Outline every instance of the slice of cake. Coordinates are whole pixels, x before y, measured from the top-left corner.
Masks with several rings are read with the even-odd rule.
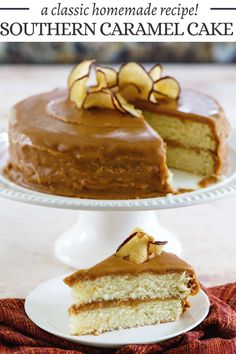
[[[80,270],[64,279],[65,283],[72,288],[74,303],[69,310],[69,321],[71,334],[77,335],[94,334],[121,329],[174,321],[178,319],[189,305],[187,300],[189,296],[197,294],[199,290],[199,285],[194,271],[191,266],[173,254],[161,251],[166,242],[159,242],[140,229],[136,229],[123,243],[113,255],[89,269]]]

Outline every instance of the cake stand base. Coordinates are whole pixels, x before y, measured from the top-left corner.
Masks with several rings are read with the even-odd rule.
[[[55,253],[58,259],[65,264],[77,269],[89,267],[102,260],[113,253],[135,227],[140,227],[155,237],[159,240],[167,240],[168,244],[166,245],[165,250],[180,255],[181,251],[181,247],[180,242],[175,235],[161,226],[158,220],[156,211],[79,211],[79,217],[77,222],[68,230],[62,234],[56,242],[55,247]]]

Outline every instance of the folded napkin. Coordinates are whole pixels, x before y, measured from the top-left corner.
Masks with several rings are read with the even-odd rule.
[[[20,299],[6,299],[0,300],[0,353],[49,354],[73,354],[77,353],[96,354],[106,353],[119,354],[150,354],[154,353],[177,354],[181,354],[185,353],[192,354],[236,354],[236,283],[232,284],[205,289],[210,299],[211,305],[210,311],[208,317],[197,327],[190,331],[172,339],[165,341],[160,344],[142,345],[128,345],[118,349],[106,349],[90,347],[68,342],[48,333],[34,325],[27,316],[24,310],[24,300]]]

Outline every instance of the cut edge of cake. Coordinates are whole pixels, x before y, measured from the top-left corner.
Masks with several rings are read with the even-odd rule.
[[[167,163],[168,167],[208,177],[213,176],[217,178],[221,175],[227,172],[228,165],[227,156],[227,141],[230,131],[230,127],[222,108],[215,99],[205,94],[192,90],[183,90],[178,100],[178,109],[176,109],[177,102],[168,102],[158,105],[142,101],[137,102],[137,106],[142,109],[145,119],[155,131],[157,131],[167,145]]]

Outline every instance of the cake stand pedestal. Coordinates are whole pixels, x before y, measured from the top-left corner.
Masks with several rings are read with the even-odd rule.
[[[210,186],[191,192],[163,197],[131,200],[104,200],[84,199],[63,197],[41,193],[21,187],[11,182],[0,173],[0,196],[21,202],[50,207],[79,210],[79,217],[77,223],[71,228],[62,234],[56,242],[55,247],[55,254],[62,262],[74,268],[79,268],[88,267],[114,252],[119,245],[130,233],[136,227],[140,227],[155,237],[159,240],[167,240],[168,243],[165,249],[179,255],[181,252],[181,245],[177,236],[161,226],[158,220],[158,210],[191,206],[212,201],[226,197],[236,193],[236,135],[234,131],[231,139],[229,153],[231,170],[225,178]],[[187,188],[197,188],[197,184],[200,179],[196,175],[174,171],[174,183],[176,187]],[[5,165],[8,158],[8,141],[6,132],[0,135],[0,169]]]
[[[55,254],[62,262],[74,268],[82,267],[88,267],[114,253],[114,251],[124,240],[135,227],[140,227],[152,235],[156,236],[158,240],[167,240],[168,243],[165,249],[178,255],[181,253],[181,244],[177,237],[172,233],[161,226],[158,220],[156,211],[80,211],[78,221],[68,230],[62,234],[56,242],[55,247]]]

